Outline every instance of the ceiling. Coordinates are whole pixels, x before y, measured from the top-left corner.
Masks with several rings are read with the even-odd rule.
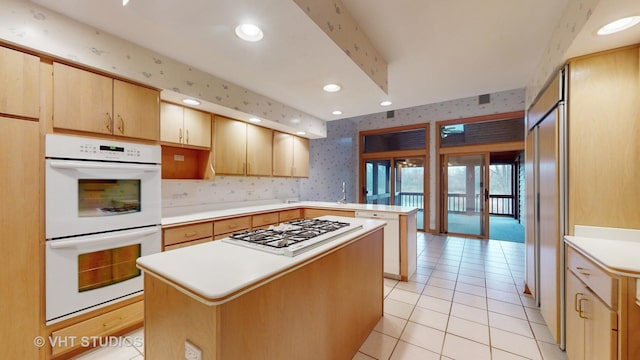
[[[121,0],[31,0],[38,4],[115,35],[324,120],[333,120],[525,87],[531,79],[568,0],[406,0],[396,1],[374,0],[343,0],[344,5],[388,64],[388,94],[384,93],[292,0],[133,0],[124,8]],[[592,27],[599,26],[614,16],[640,12],[640,0],[601,0],[583,31],[579,34],[570,51],[573,56],[640,41],[640,26],[625,35],[624,41],[615,36],[594,40]],[[241,22],[252,22],[261,27],[265,35],[262,41],[255,43],[244,42],[234,35],[234,27]],[[324,93],[321,87],[327,83],[339,83],[344,89],[337,93]],[[384,109],[378,104],[383,100],[391,100],[394,104]],[[342,110],[342,116],[331,115],[332,110]]]

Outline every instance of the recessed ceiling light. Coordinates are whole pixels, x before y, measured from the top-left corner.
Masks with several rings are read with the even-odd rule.
[[[383,101],[379,104],[382,106],[389,106],[393,103],[391,101],[385,100],[387,101]]]
[[[619,32],[625,30],[634,26],[640,23],[640,16],[631,16],[620,19],[616,20],[600,28],[597,32],[598,35],[607,35]]]
[[[255,42],[260,41],[263,37],[263,33],[261,29],[255,25],[251,24],[240,24],[235,28],[235,32],[238,37],[246,41]]]
[[[123,7],[127,5],[128,5],[128,4],[130,0],[122,0],[122,5]]]
[[[192,105],[196,106],[201,104],[201,102],[195,99],[187,98],[185,99],[183,99],[182,102],[188,105]]]
[[[303,131],[299,131],[298,133],[297,131],[297,135],[304,135],[307,133]]]
[[[338,110],[336,110],[331,113],[334,115],[342,115],[342,111]]]
[[[336,92],[341,90],[341,86],[337,84],[328,84],[323,87],[323,89],[324,91],[329,92]]]
[[[251,122],[255,123],[259,123],[263,120],[253,117],[248,120]]]

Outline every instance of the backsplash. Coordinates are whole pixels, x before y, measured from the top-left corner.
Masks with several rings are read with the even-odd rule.
[[[248,202],[270,200],[298,199],[300,195],[300,179],[261,177],[243,177],[217,176],[214,181],[186,180],[162,180],[162,207],[174,207],[229,203]]]

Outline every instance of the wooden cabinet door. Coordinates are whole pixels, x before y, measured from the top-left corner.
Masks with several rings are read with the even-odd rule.
[[[160,140],[164,142],[168,142],[176,144],[182,144],[183,132],[183,107],[178,105],[163,102],[161,103],[160,122]]]
[[[39,314],[40,302],[44,295],[40,290],[40,265],[44,260],[40,254],[44,254],[44,245],[40,246],[43,237],[39,232],[40,216],[40,191],[39,181],[44,175],[40,151],[39,130],[39,123],[34,121],[17,120],[12,118],[0,117],[0,197],[0,218],[2,222],[0,229],[0,251],[5,256],[0,266],[0,297],[2,304],[0,308],[0,337],[5,345],[1,352],[4,359],[37,359],[41,349],[34,347],[32,341],[24,341],[40,334],[40,323]]]
[[[103,134],[112,134],[113,118],[112,106],[113,100],[113,79],[104,76],[58,63],[53,63],[53,128],[75,130]]]
[[[7,48],[0,47],[0,114],[6,114],[31,118],[39,118],[39,58],[31,55]]]
[[[232,175],[244,175],[246,164],[246,123],[218,116],[215,116],[215,138],[214,142],[215,162],[215,170],[217,174]]]
[[[159,98],[159,91],[118,80],[113,80],[113,101],[114,125],[113,134],[116,135],[151,140],[158,140],[159,136],[159,115],[160,111]]]
[[[599,299],[594,293],[587,288],[585,292],[585,299],[581,304],[584,316],[587,318],[584,322],[585,346],[584,352],[585,360],[617,359],[617,314],[609,309],[606,304]]]
[[[293,136],[289,134],[274,131],[273,140],[273,176],[292,176],[293,158]]]
[[[211,148],[211,115],[207,113],[184,107],[184,133],[183,144],[202,147],[209,149]]]
[[[272,174],[273,130],[249,124],[247,124],[247,175],[262,176],[269,176]]]
[[[305,138],[301,138],[293,135],[293,161],[292,176],[297,177],[309,177],[309,140]]]
[[[580,316],[578,309],[580,299],[584,294],[586,289],[577,277],[571,272],[567,270],[566,277],[566,353],[569,359],[574,360],[585,360],[585,355],[584,353],[585,341],[584,320]]]

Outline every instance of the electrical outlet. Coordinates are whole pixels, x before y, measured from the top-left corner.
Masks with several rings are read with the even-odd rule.
[[[187,340],[186,342],[185,340],[185,360],[202,360],[202,353],[201,349]]]

